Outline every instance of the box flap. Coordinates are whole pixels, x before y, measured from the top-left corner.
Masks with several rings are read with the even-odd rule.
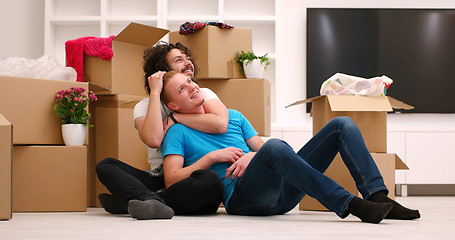
[[[162,29],[132,22],[114,38],[114,41],[118,41],[130,43],[145,46],[152,46],[156,43],[167,34],[170,30]]]
[[[305,103],[309,103],[317,100],[325,96],[317,96],[315,97],[314,97],[307,99],[297,101],[291,104],[286,106],[285,108],[286,108],[297,105],[303,104]]]
[[[389,96],[388,97],[389,101],[393,109],[402,109],[409,110],[414,109],[414,107],[403,102],[393,98]]]
[[[99,107],[120,108],[134,108],[137,103],[143,99],[144,99],[144,96],[140,96],[123,94],[117,94],[107,93],[105,94],[100,94],[98,95],[99,99],[99,101],[95,102],[96,106]]]
[[[384,111],[388,112],[393,110],[387,98],[386,97],[360,96],[352,96],[332,95],[328,95],[328,100],[332,111]]]
[[[7,126],[11,125],[11,124],[0,112],[0,126]]]
[[[407,165],[399,158],[397,154],[393,154],[395,155],[395,169],[407,170],[409,169]]]

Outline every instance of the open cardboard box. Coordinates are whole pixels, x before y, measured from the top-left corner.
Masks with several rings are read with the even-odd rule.
[[[233,60],[236,56],[237,53],[242,51],[247,52],[252,50],[252,34],[251,29],[234,28],[232,29],[221,29],[215,26],[207,26],[197,32],[186,35],[180,35],[178,30],[169,34],[169,40],[171,43],[175,43],[179,42],[188,47],[194,56],[194,62],[200,70],[196,77],[199,79],[219,79],[240,78],[244,78],[240,72],[240,65]]]
[[[87,146],[81,146],[31,145],[25,146],[13,146],[13,212],[39,212],[62,211],[86,211],[87,205]]]
[[[145,81],[143,68],[143,55],[145,49],[152,46],[167,34],[169,30],[162,29],[141,24],[135,23],[131,23],[115,37],[112,42],[112,48],[114,56],[111,60],[107,61],[97,57],[87,56],[84,57],[84,81],[93,83],[101,87],[108,89],[113,93],[118,93],[132,95],[145,96],[146,92],[144,86]]]
[[[261,79],[233,79],[223,80],[217,79],[215,80],[198,80],[200,87],[207,87],[217,94],[221,101],[225,104],[227,108],[237,110],[243,114],[253,126],[260,136],[270,136],[271,128],[271,93],[269,80]]]
[[[393,109],[413,109],[413,107],[407,104],[393,98],[385,96],[357,96],[335,95],[319,96],[294,102],[286,107],[308,103],[312,103],[311,114],[313,121],[313,135],[325,126],[331,119],[341,116],[349,116],[356,124],[359,128],[365,141],[367,148],[372,155],[384,179],[385,183],[389,190],[389,197],[394,198],[395,180],[395,169],[407,169],[407,167],[396,154],[387,154],[387,112],[393,111]],[[355,184],[347,169],[344,165],[338,154],[325,174],[337,182],[347,190],[354,194],[358,194]],[[304,210],[325,210],[325,208],[309,196],[305,196],[299,205],[299,209]]]
[[[96,175],[95,168],[96,164],[105,158],[110,157],[118,159],[139,169],[150,169],[147,159],[147,152],[145,144],[142,142],[134,125],[133,116],[133,110],[135,105],[145,97],[122,94],[98,94],[98,100],[91,105],[90,111],[93,117],[92,120],[94,127],[89,129],[90,135],[88,174],[88,206],[93,206],[100,207],[97,196],[101,193],[108,193],[108,190],[99,181]]]
[[[387,112],[391,112],[394,109],[403,109],[408,110],[414,107],[390,97],[384,96],[357,96],[335,95],[319,96],[294,102],[285,108],[306,103],[312,103],[311,114],[313,121],[313,135],[321,129],[332,119],[339,116],[349,116],[354,121],[361,131],[369,152],[378,153],[387,153]]]
[[[12,142],[13,136],[12,125],[0,112],[0,194],[0,220],[6,220],[12,218]]]
[[[81,87],[88,89],[88,83],[80,82],[72,82],[57,80],[52,80],[4,76],[0,76],[0,112],[12,123],[14,127],[13,144],[64,144],[61,132],[61,120],[52,107],[56,104],[55,98],[57,91],[68,89],[71,87]]]

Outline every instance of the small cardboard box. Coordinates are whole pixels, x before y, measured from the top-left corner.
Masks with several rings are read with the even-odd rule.
[[[384,180],[384,182],[389,191],[388,195],[391,199],[395,199],[395,169],[409,169],[406,165],[396,154],[388,153],[371,153],[372,156]],[[342,186],[347,190],[353,194],[361,196],[358,192],[354,181],[349,172],[347,168],[344,164],[339,154],[335,158],[333,162],[324,174],[328,176]],[[305,196],[299,204],[299,210],[307,210],[328,211],[325,207],[312,197]]]
[[[91,106],[90,110],[93,117],[92,122],[95,126],[89,129],[90,133],[89,158],[88,202],[89,206],[101,207],[97,197],[100,193],[109,192],[99,181],[95,171],[95,167],[97,163],[105,158],[110,157],[120,160],[139,169],[150,169],[147,159],[147,152],[145,144],[141,140],[137,130],[134,125],[133,114],[133,110],[136,103],[143,99],[143,96],[136,96],[120,94],[98,94],[98,100]]]
[[[0,113],[0,193],[0,220],[6,220],[12,218],[12,143],[13,135],[12,126],[10,122]]]
[[[387,153],[387,113],[395,109],[412,109],[413,107],[390,97],[382,96],[375,97],[369,96],[357,96],[335,95],[320,96],[298,101],[286,106],[288,107],[305,103],[312,103],[311,113],[313,120],[313,135],[321,129],[332,119],[339,116],[350,116],[359,128],[362,134],[369,151],[377,153]]]
[[[261,137],[262,136],[270,136],[271,128],[271,93],[269,80],[261,79],[233,79],[223,80],[217,79],[219,80],[198,80],[200,87],[205,87],[210,89],[217,94],[220,99],[225,105],[228,108],[237,110],[243,114],[249,121]]]
[[[12,123],[14,127],[13,144],[64,144],[61,132],[61,119],[55,112],[53,108],[56,102],[55,98],[57,91],[68,89],[71,87],[82,87],[88,90],[88,83],[79,83],[64,81],[39,79],[15,77],[4,76],[0,76],[0,112]]]
[[[252,34],[251,29],[234,28],[232,29],[221,29],[215,26],[207,26],[197,32],[186,35],[180,35],[178,31],[170,33],[169,40],[171,43],[175,43],[179,42],[190,49],[194,57],[194,61],[200,71],[196,77],[199,79],[217,79],[240,78],[244,77],[239,73],[240,66],[233,60],[238,52],[245,51],[243,52],[252,51]]]
[[[31,145],[29,146],[13,146],[13,212],[38,212],[61,211],[86,211],[87,205],[87,146],[55,146]]]
[[[113,93],[117,93],[133,95],[145,96],[146,92],[144,86],[145,81],[143,68],[143,56],[145,48],[153,46],[156,43],[170,31],[167,30],[136,23],[131,23],[115,37],[112,42],[113,58],[109,62],[98,57],[84,56],[84,81],[93,83],[109,90]]]

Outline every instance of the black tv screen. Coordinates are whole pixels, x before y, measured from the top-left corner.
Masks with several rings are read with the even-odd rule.
[[[455,113],[455,9],[354,9],[332,8],[307,8],[307,97],[319,96],[320,86],[326,79],[338,72],[368,78],[385,75],[394,80],[392,84],[387,91],[388,95],[412,105],[416,109],[402,112],[417,113]]]

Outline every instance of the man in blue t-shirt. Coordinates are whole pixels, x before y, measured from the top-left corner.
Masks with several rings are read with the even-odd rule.
[[[351,213],[367,223],[380,223],[384,218],[397,219],[415,219],[420,217],[418,210],[412,210],[404,207],[387,197],[388,192],[379,171],[366,147],[360,132],[352,120],[347,117],[336,118],[331,121],[296,153],[288,144],[281,140],[272,139],[264,143],[250,124],[240,112],[229,109],[229,122],[227,132],[222,134],[207,134],[191,129],[180,124],[174,124],[167,132],[161,148],[166,187],[189,176],[193,171],[201,169],[213,169],[223,181],[224,189],[223,202],[228,213],[240,215],[270,215],[283,214],[293,209],[307,193],[329,209],[343,219]],[[199,87],[188,76],[172,71],[165,74],[161,99],[171,110],[181,113],[204,113],[202,106],[203,100],[199,93]],[[323,174],[339,151],[364,199],[355,196]]]

